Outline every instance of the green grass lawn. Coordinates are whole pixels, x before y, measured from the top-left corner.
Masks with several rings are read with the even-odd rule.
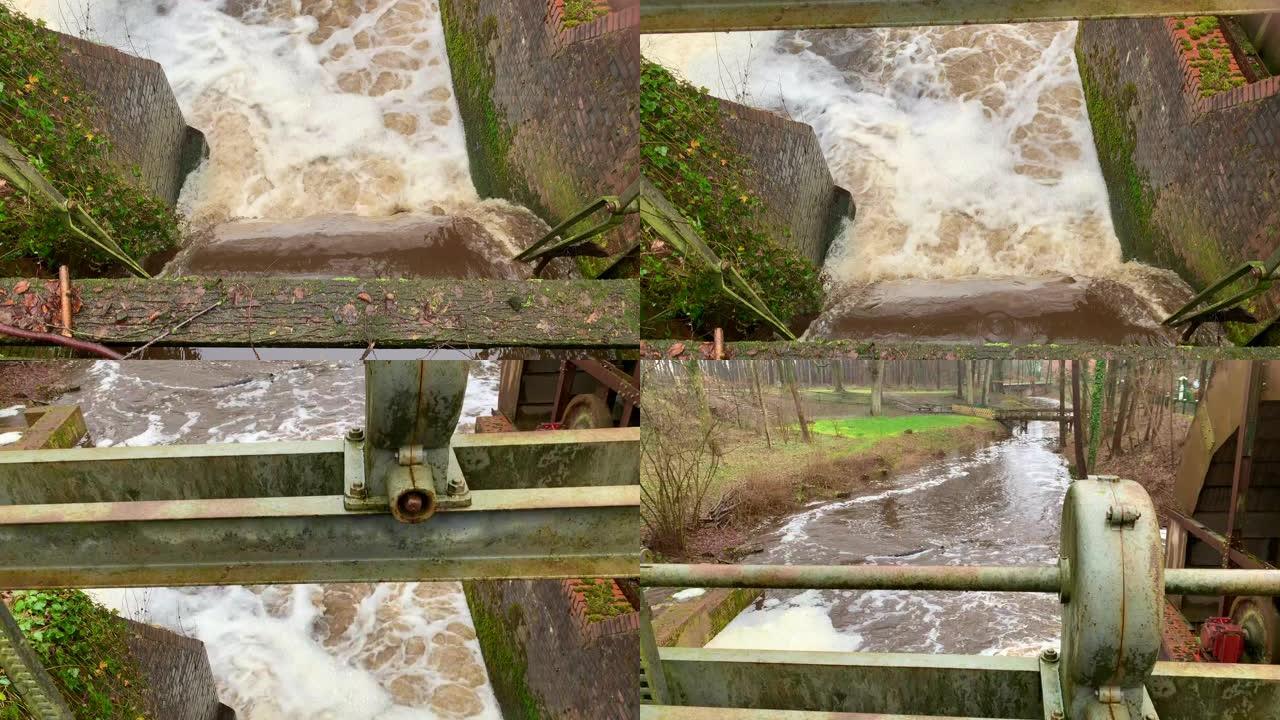
[[[902,435],[908,432],[925,432],[969,425],[979,425],[989,421],[976,417],[946,414],[929,414],[925,415],[914,415],[820,419],[813,422],[812,429],[816,434],[837,436],[855,441],[850,451],[870,446],[883,439]]]

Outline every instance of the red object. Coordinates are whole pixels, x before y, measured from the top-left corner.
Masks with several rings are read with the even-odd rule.
[[[1238,663],[1243,654],[1244,644],[1244,633],[1240,626],[1232,623],[1230,618],[1224,617],[1213,617],[1207,619],[1200,628],[1201,644],[1213,661],[1224,663]]]
[[[538,431],[553,430],[559,430],[564,428],[563,423],[557,422],[540,423],[536,428]]]

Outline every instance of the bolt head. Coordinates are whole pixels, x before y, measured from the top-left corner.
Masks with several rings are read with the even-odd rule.
[[[365,433],[363,428],[350,428],[347,432],[346,436],[348,441],[355,442],[362,442],[365,438]]]
[[[455,478],[448,481],[448,492],[451,494],[460,494],[464,488],[463,482],[459,478]]]
[[[1058,651],[1053,648],[1045,648],[1041,654],[1041,658],[1046,662],[1052,663],[1057,662],[1059,658]]]

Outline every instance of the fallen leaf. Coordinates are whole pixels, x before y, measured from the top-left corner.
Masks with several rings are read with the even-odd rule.
[[[161,313],[160,311],[154,311],[150,313],[147,319],[147,323],[153,322],[160,317]]]
[[[367,292],[362,292],[357,295],[357,299],[358,299],[366,303],[371,303],[372,301],[371,297]]]
[[[14,294],[22,294],[26,292],[29,287],[29,281],[23,280],[17,283],[14,288]]]
[[[304,299],[305,295],[305,291],[300,287],[296,287],[293,291],[294,297],[298,300]]]
[[[591,313],[586,319],[586,324],[593,324],[600,318],[600,314],[599,309]]]
[[[684,343],[677,342],[670,347],[667,352],[669,357],[675,357],[679,355],[684,351],[685,347]]]

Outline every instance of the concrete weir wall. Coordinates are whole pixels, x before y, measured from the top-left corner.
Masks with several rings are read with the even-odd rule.
[[[735,147],[749,158],[753,173],[748,179],[754,191],[764,199],[767,210],[764,218],[773,228],[774,237],[781,243],[793,248],[820,268],[843,219],[853,216],[855,209],[851,194],[835,184],[815,133],[809,125],[787,119],[773,113],[720,99],[722,114],[721,124]]]
[[[154,717],[170,720],[235,720],[237,713],[219,702],[215,683],[203,643],[154,626],[127,620],[128,632],[127,643],[150,687]]]
[[[1194,287],[1203,288],[1244,260],[1266,259],[1280,242],[1280,78],[1272,77],[1202,99],[1164,19],[1082,21],[1077,43],[1077,54],[1095,140],[1112,207],[1112,215],[1125,255],[1176,270]],[[1280,290],[1274,290],[1254,305],[1255,313],[1267,319],[1280,307]]]
[[[506,720],[634,720],[639,701],[639,657],[638,612],[633,612],[594,622],[587,620],[585,603],[574,593],[572,580],[466,581],[464,589],[493,688]]]
[[[609,0],[609,13],[593,21],[564,30],[561,20],[562,0],[440,0],[455,91],[466,136],[473,179],[481,196],[508,198],[527,206],[553,226],[600,196],[621,194],[638,175],[639,0]],[[634,218],[608,238],[612,252],[630,246],[638,235],[638,223]]]
[[[59,33],[59,39],[65,48],[63,61],[97,102],[101,113],[99,121],[115,145],[115,160],[127,178],[135,165],[141,172],[141,182],[160,198],[174,205],[186,176],[208,152],[203,134],[187,125],[162,68],[158,63],[126,54],[115,49]]]

